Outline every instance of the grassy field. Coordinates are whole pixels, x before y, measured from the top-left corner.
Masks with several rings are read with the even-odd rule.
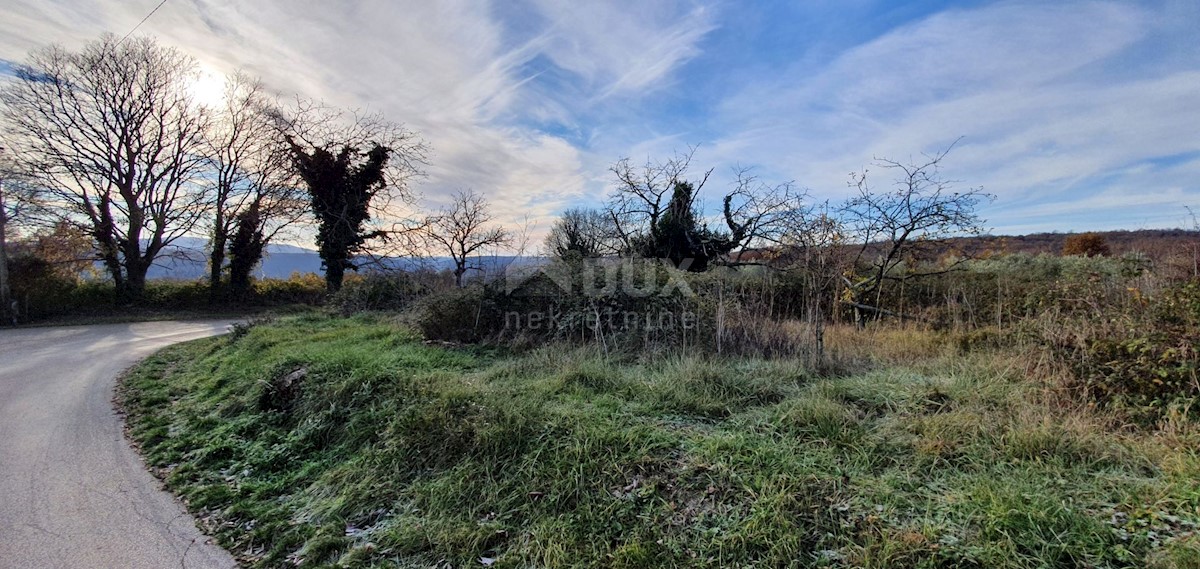
[[[310,314],[241,329],[230,337],[202,340],[168,349],[129,372],[119,396],[148,463],[201,519],[201,524],[248,567],[364,567],[1200,567],[1200,432],[1182,418],[1151,430],[1130,428],[1056,393],[1053,364],[1027,348],[964,351],[950,336],[912,330],[829,330],[831,350],[859,354],[846,372],[818,378],[797,361],[670,355],[611,357],[589,348],[545,347],[522,353],[426,344],[409,329],[386,319]]]

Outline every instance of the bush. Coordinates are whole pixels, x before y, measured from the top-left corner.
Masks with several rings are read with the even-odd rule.
[[[253,294],[241,299],[223,299],[215,302],[206,281],[151,280],[147,282],[142,299],[133,305],[119,301],[112,282],[101,280],[78,280],[62,276],[43,260],[32,256],[23,256],[9,260],[14,296],[20,307],[19,321],[27,322],[65,316],[82,317],[122,315],[127,317],[132,311],[165,312],[210,312],[214,310],[233,310],[254,307],[273,307],[291,305],[318,305],[324,303],[326,292],[324,281],[315,275],[294,275],[287,280],[267,279],[255,281]]]
[[[1149,268],[1145,258],[1134,255],[1119,258],[1103,257],[1062,257],[1046,254],[1034,255],[1020,253],[991,258],[967,261],[956,270],[903,283],[889,283],[883,294],[883,305],[894,311],[908,315],[939,328],[960,330],[991,326],[1009,326],[1049,311],[1064,310],[1070,312],[1090,310],[1096,306],[1121,305],[1129,300],[1127,289],[1138,284]]]
[[[140,304],[149,307],[166,310],[176,310],[199,309],[210,305],[210,290],[208,284],[202,281],[182,281],[162,280],[148,282]]]
[[[416,324],[426,339],[453,342],[476,342],[499,331],[500,327],[497,323],[494,309],[484,310],[487,303],[488,291],[482,286],[471,286],[464,288],[452,289],[437,293],[421,299],[416,311]]]
[[[803,309],[801,279],[789,273],[781,274],[760,270],[716,270],[705,273],[688,273],[649,260],[577,260],[553,263],[521,277],[432,294],[418,302],[414,322],[428,340],[456,342],[499,342],[515,347],[557,341],[594,344],[604,350],[642,352],[681,348],[699,348],[705,352],[770,357],[814,356],[814,327],[795,318]]]
[[[511,342],[562,340],[597,342],[606,347],[695,344],[701,323],[700,305],[681,278],[682,272],[653,263],[621,261],[600,264],[558,263],[540,268],[524,276],[433,294],[421,301],[416,312],[416,323],[427,339],[460,342],[497,341]]]
[[[77,286],[76,280],[64,276],[48,261],[35,255],[21,255],[8,259],[8,269],[12,298],[17,302],[18,308],[17,321],[33,320],[57,313],[71,307],[70,297]]]
[[[1091,401],[1101,406],[1127,411],[1134,420],[1152,423],[1173,407],[1200,411],[1193,407],[1200,395],[1200,283],[1193,282],[1167,289],[1154,297],[1147,297],[1134,290],[1127,294],[1134,300],[1125,308],[1112,304],[1098,318],[1094,315],[1065,319],[1053,324],[1056,332],[1042,335],[1052,350],[1071,365],[1075,387]]]
[[[396,271],[383,273],[375,272],[356,277],[347,278],[340,290],[329,298],[329,306],[344,314],[368,311],[398,311],[408,308],[415,300],[428,292],[426,288],[415,282],[408,273]]]
[[[1078,234],[1069,236],[1065,239],[1062,254],[1065,256],[1084,256],[1088,257],[1101,256],[1109,256],[1111,252],[1109,245],[1103,236],[1099,234],[1090,232],[1088,233]]]
[[[322,304],[325,300],[327,295],[327,288],[323,279],[318,275],[311,273],[294,273],[287,279],[265,279],[255,280],[253,284],[254,294],[251,301],[258,304],[272,306],[293,304],[314,305]]]

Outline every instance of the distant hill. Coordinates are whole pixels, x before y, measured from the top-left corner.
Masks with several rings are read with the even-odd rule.
[[[148,272],[148,278],[155,279],[182,280],[194,280],[204,278],[208,272],[208,254],[203,241],[197,239],[178,242],[163,252]],[[269,245],[264,255],[264,259],[255,273],[259,278],[286,278],[295,273],[321,273],[321,261],[316,252],[292,245]]]
[[[1200,231],[1176,229],[1096,232],[1109,244],[1113,255],[1120,255],[1130,252],[1142,253],[1153,259],[1164,259],[1187,252],[1200,251]],[[1048,254],[1061,254],[1065,240],[1073,233],[1038,233],[1019,236],[985,236],[953,239],[947,242],[944,252],[954,249],[974,252]],[[153,279],[194,280],[207,276],[207,256],[203,240],[195,239],[177,244],[163,255],[151,269],[148,276]],[[296,273],[322,273],[320,259],[316,251],[292,245],[269,245],[261,266],[255,272],[256,277],[285,279]],[[453,262],[444,256],[423,259],[387,258],[380,260],[380,267],[410,270],[421,268],[441,271],[452,268]],[[540,263],[542,259],[507,256],[488,256],[476,261],[484,266],[489,274],[495,274],[513,263],[521,264]],[[750,252],[743,260],[751,260],[761,256],[757,252]]]
[[[1146,230],[1093,232],[1104,238],[1113,256],[1120,256],[1129,253],[1143,254],[1151,260],[1178,263],[1188,257],[1200,272],[1200,231],[1177,229]],[[1067,239],[1076,233],[1037,233],[1017,236],[998,236],[990,235],[954,238],[922,248],[918,257],[925,260],[933,260],[947,254],[967,254],[972,256],[1023,253],[1060,255]],[[760,249],[746,252],[740,259],[744,262],[757,262],[776,255],[771,249]],[[858,245],[845,245],[847,254],[858,251]],[[875,244],[868,250],[879,249],[881,245]]]
[[[208,253],[203,240],[189,239],[178,242],[162,254],[148,272],[148,278],[166,280],[196,280],[205,278],[208,273]],[[320,257],[316,251],[290,245],[269,245],[262,262],[254,273],[257,278],[287,279],[294,274],[322,273]],[[364,269],[376,268],[409,270],[426,269],[437,271],[452,269],[453,263],[449,257],[435,257],[418,259],[390,257],[378,259],[373,262],[363,261]],[[481,266],[490,274],[496,274],[512,264],[524,264],[535,261],[530,258],[519,258],[512,256],[484,256],[471,262]]]
[[[1164,258],[1200,243],[1200,231],[1179,229],[1156,229],[1152,230],[1117,231],[1095,232],[1107,242],[1114,256],[1132,252],[1142,253],[1152,258]],[[1020,236],[985,236],[952,240],[951,245],[970,245],[972,249],[979,251],[991,251],[997,253],[1061,254],[1066,239],[1075,233],[1038,233]]]

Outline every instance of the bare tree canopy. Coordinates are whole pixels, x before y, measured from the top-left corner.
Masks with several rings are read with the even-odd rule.
[[[786,259],[789,269],[796,274],[803,285],[801,291],[805,317],[812,331],[815,351],[818,357],[825,357],[825,322],[835,302],[850,255],[846,249],[847,237],[843,222],[834,215],[828,203],[819,206],[806,207],[790,212],[787,228],[779,235],[777,243],[781,246],[779,254]]]
[[[740,248],[737,257],[738,261],[747,249],[758,246],[778,246],[798,226],[807,222],[806,216],[808,212],[804,202],[808,196],[807,191],[797,188],[792,181],[773,185],[764,182],[748,168],[739,167],[735,169],[736,179],[734,188],[723,200],[722,216],[731,233],[731,238]]]
[[[283,114],[277,101],[258,80],[237,72],[227,79],[222,103],[215,108],[212,125],[207,137],[210,188],[207,206],[210,211],[210,286],[215,294],[219,291],[223,272],[228,268],[230,289],[236,294],[243,294],[250,288],[250,273],[261,259],[264,249],[272,238],[305,216],[307,209],[306,197],[290,161],[289,148],[280,123]],[[228,248],[230,265],[224,266]]]
[[[56,45],[33,52],[1,94],[6,145],[26,175],[47,194],[46,200],[59,205],[62,218],[85,226],[95,241],[100,256],[121,294],[134,299],[143,293],[147,269],[168,244],[191,231],[202,213],[200,206],[203,194],[194,182],[204,163],[204,138],[209,119],[207,111],[193,101],[188,88],[197,75],[194,59],[145,37],[122,40],[108,34],[74,53]]]
[[[448,253],[454,262],[454,273],[456,286],[462,287],[464,276],[469,269],[482,270],[482,267],[470,265],[470,259],[480,254],[484,248],[508,245],[512,240],[512,235],[501,226],[491,225],[492,218],[485,197],[473,190],[457,192],[448,206],[442,209],[439,214],[430,219],[426,234],[432,247]]]
[[[592,209],[573,208],[565,211],[555,222],[546,237],[545,244],[549,254],[562,258],[574,255],[584,258],[595,258],[621,254],[622,246],[613,219],[605,212]]]
[[[693,147],[686,153],[679,153],[667,161],[634,166],[629,158],[620,159],[611,169],[618,183],[609,208],[611,218],[625,249],[636,255],[670,259],[676,266],[693,271],[705,271],[711,263],[726,262],[730,252],[760,241],[776,242],[787,225],[790,213],[801,206],[805,194],[794,189],[791,183],[769,186],[751,175],[749,169],[739,169],[737,184],[723,197],[720,221],[725,227],[713,230],[705,223],[699,197],[713,170],[706,170],[697,181],[687,180],[687,174],[695,151]]]
[[[931,271],[897,271],[897,267],[917,254],[951,237],[983,234],[984,221],[975,210],[981,202],[993,200],[993,196],[978,188],[954,191],[955,182],[942,177],[940,166],[954,144],[942,151],[925,157],[924,161],[904,163],[889,159],[876,159],[878,167],[897,173],[891,192],[876,192],[868,184],[867,172],[852,174],[850,183],[859,193],[843,206],[841,213],[846,224],[853,232],[859,244],[855,265],[867,265],[867,274],[856,282],[847,283],[857,308],[880,311],[879,302],[884,281],[905,280],[942,272],[950,269],[942,268]]]

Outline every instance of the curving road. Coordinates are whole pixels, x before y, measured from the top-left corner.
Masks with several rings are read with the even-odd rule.
[[[171,343],[224,333],[229,322],[157,322],[56,328],[0,330],[0,568],[34,568],[225,569],[237,566],[231,556],[198,531],[191,516],[146,470],[123,436],[121,419],[111,407],[115,377],[134,362]]]

